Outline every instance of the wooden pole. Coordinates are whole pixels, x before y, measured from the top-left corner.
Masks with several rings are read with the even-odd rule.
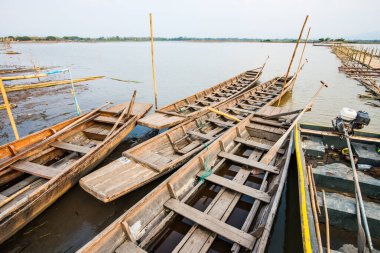
[[[294,80],[292,89],[293,89],[295,84],[298,77],[298,74],[301,68],[301,64],[303,59],[304,53],[308,40],[309,35],[310,33],[311,27],[309,27],[306,39],[305,40],[303,48],[299,62],[297,69],[295,78]],[[281,97],[280,98],[281,100]]]
[[[154,85],[154,89],[155,105],[155,109],[158,109],[157,95],[156,78],[155,72],[154,55],[154,45],[153,32],[153,28],[152,13],[149,14],[150,20],[150,32],[151,40],[150,38],[151,44],[151,52],[152,68],[152,72]]]
[[[8,115],[13,131],[15,136],[16,140],[19,140],[19,136],[16,124],[14,120],[14,119],[13,115],[11,111],[11,107],[9,103],[8,99],[3,83],[2,79],[0,79],[0,88],[2,95],[3,99]]]
[[[326,233],[326,253],[330,253],[330,238],[329,223],[329,219],[327,207],[327,204],[325,196],[325,192],[326,191],[322,190],[323,197],[323,201],[325,217]]]
[[[317,208],[318,204],[316,202],[316,195],[314,191],[314,188],[312,179],[311,174],[312,174],[312,170],[311,165],[308,165],[307,168],[307,173],[309,185],[309,190],[312,207],[312,210],[314,218],[314,224],[315,226],[317,239],[319,251],[321,253],[323,253],[323,249],[320,231],[319,225],[319,221],[317,212]]]
[[[313,105],[316,99],[319,95],[322,89],[328,86],[322,81],[321,80],[321,85],[317,92],[315,94],[304,108],[293,121],[291,125],[288,129],[282,136],[268,151],[265,155],[260,161],[262,163],[269,164],[272,160],[277,154],[283,144],[286,140],[289,135],[293,130],[294,127],[297,123],[302,117],[304,113],[310,109]]]
[[[31,188],[31,185],[27,185],[27,186],[18,191],[10,196],[1,201],[0,202],[0,207],[4,206],[5,205],[10,202],[17,197]]]
[[[207,107],[208,110],[215,113],[220,115],[228,119],[234,120],[234,121],[238,122],[242,121],[236,117],[234,117],[234,116],[220,111],[216,109],[211,107]]]
[[[287,79],[295,56],[296,52],[302,36],[303,32],[304,29],[306,24],[309,17],[309,15],[307,15],[304,22],[300,33],[294,50],[293,53],[290,63],[288,67],[288,69],[285,78],[283,86],[281,91],[280,96],[278,103],[279,106],[280,104],[283,91],[286,86]]]
[[[0,78],[4,81],[17,80],[24,79],[28,79],[44,77],[49,76],[46,74],[33,74],[35,75],[30,75],[14,76],[2,77]]]
[[[374,49],[372,49],[369,62],[368,64],[369,68],[373,57]]]
[[[106,139],[108,139],[108,137],[112,135],[112,134],[119,124],[123,118],[126,113],[127,113],[127,115],[126,119],[128,120],[129,117],[132,111],[134,105],[136,94],[136,90],[134,90],[131,101],[130,102],[128,106],[126,106],[112,128],[107,135],[107,137]]]

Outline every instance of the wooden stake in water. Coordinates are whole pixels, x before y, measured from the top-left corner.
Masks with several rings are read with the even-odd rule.
[[[3,83],[2,79],[0,79],[0,88],[2,95],[3,99],[8,115],[13,131],[15,136],[16,140],[19,140],[19,136],[15,121],[13,115],[11,111],[11,107],[9,103],[5,89]]]
[[[150,20],[150,26],[151,46],[151,50],[152,68],[152,72],[154,85],[154,89],[155,105],[155,109],[158,109],[157,94],[156,79],[155,72],[154,55],[154,47],[153,30],[153,26],[152,15],[151,13],[149,14]]]
[[[309,27],[308,31],[304,44],[303,48],[299,62],[297,69],[295,78],[294,80],[292,89],[293,89],[295,84],[298,77],[298,74],[301,68],[301,64],[303,59],[304,53],[308,40],[309,35],[310,33],[311,27]],[[281,100],[281,97],[280,98]]]
[[[325,217],[326,233],[326,253],[330,253],[330,238],[329,223],[329,219],[328,212],[327,203],[325,195],[325,191],[323,190],[322,190],[324,210]]]
[[[283,86],[281,91],[280,96],[278,103],[278,105],[280,105],[282,94],[283,96],[283,91],[286,86],[286,84],[289,73],[291,69],[292,64],[299,44],[304,30],[306,24],[309,17],[309,15],[306,16],[306,17],[300,33],[294,50],[293,53],[290,63],[288,67],[288,69],[285,78]]]

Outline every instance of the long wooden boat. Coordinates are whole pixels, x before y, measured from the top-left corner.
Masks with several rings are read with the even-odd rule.
[[[138,121],[138,124],[152,128],[161,129],[175,126],[187,120],[198,116],[205,111],[207,106],[216,106],[246,91],[256,85],[262,73],[265,63],[262,67],[247,71],[242,73],[223,82],[213,86],[207,89],[156,110],[153,114],[149,115]]]
[[[321,252],[319,247],[326,248],[326,228],[324,210],[324,204],[322,198],[322,189],[325,193],[329,219],[330,241],[330,249],[336,252],[357,252],[357,227],[355,189],[350,162],[343,150],[348,147],[346,141],[330,127],[301,124],[295,133],[295,143],[297,159],[302,239],[304,252]],[[356,131],[354,135],[350,138],[353,151],[357,159],[357,166],[368,166],[367,170],[357,170],[370,230],[375,248],[380,249],[380,179],[380,156],[378,148],[380,147],[380,134]],[[318,216],[318,209],[322,212]]]
[[[2,243],[48,207],[75,184],[98,164],[130,133],[135,126],[138,119],[147,113],[151,107],[151,104],[135,103],[129,118],[123,113],[131,103],[126,103],[116,105],[104,110],[98,109],[80,117],[72,119],[0,147],[0,183],[0,243]],[[115,122],[119,125],[114,128]]]
[[[122,196],[160,177],[181,165],[203,149],[236,124],[236,121],[225,116],[217,114],[213,112],[209,112],[199,117],[184,123],[148,140],[129,150],[124,152],[122,157],[88,175],[80,180],[80,184],[82,188],[103,202],[109,202]],[[216,107],[216,109],[241,120],[267,106],[272,105],[279,99],[281,91],[284,81],[283,77],[277,77],[267,82],[263,83],[233,99]],[[287,81],[287,85],[283,93],[284,94],[292,87],[294,78],[289,77]],[[254,120],[251,127],[258,127]]]
[[[247,250],[255,252],[264,252],[279,203],[287,174],[292,148],[291,134],[284,143],[280,139],[293,121],[289,118],[279,116],[287,111],[278,107],[268,107],[262,111],[262,116],[253,115],[229,130],[215,142],[183,166],[81,249],[79,252],[134,252],[201,252],[225,250],[230,249],[234,252],[241,250]],[[277,141],[284,144],[278,149],[271,149]],[[274,114],[278,117],[268,119],[266,117]],[[252,122],[258,122],[256,126],[252,128]]]

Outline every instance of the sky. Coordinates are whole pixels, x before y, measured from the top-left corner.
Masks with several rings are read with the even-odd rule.
[[[316,39],[321,37],[346,38],[380,39],[379,17],[380,1],[376,0],[242,0],[158,0],[154,1],[142,0],[132,1],[126,0],[0,0],[0,36],[14,35],[43,36],[66,36],[73,35],[85,37],[114,36],[149,36],[149,12],[153,13],[154,35],[158,37],[213,37],[266,38],[297,38],[306,15],[310,15],[307,27],[311,26],[311,33],[310,37]]]

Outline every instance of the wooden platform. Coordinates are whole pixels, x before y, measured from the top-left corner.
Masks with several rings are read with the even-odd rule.
[[[188,119],[186,117],[182,117],[165,114],[163,113],[156,112],[154,113],[149,115],[139,120],[138,123],[140,125],[152,128],[159,129],[168,128],[179,124],[183,122]]]

